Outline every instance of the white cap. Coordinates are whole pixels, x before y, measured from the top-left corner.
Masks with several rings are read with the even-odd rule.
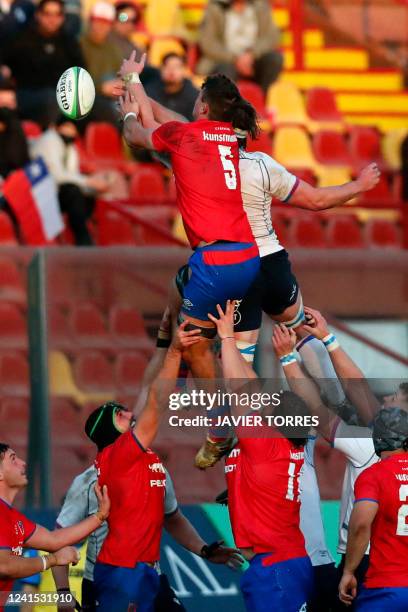
[[[103,1],[99,1],[94,4],[91,10],[90,15],[90,19],[97,19],[104,20],[110,22],[114,22],[116,14],[115,10],[113,5]]]

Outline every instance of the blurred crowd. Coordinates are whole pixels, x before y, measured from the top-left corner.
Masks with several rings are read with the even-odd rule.
[[[131,0],[120,0],[114,4],[99,0],[91,6],[85,18],[81,0],[41,0],[35,4],[30,0],[3,0],[0,4],[0,198],[1,184],[13,171],[24,166],[34,156],[42,156],[57,184],[61,210],[66,213],[77,244],[88,245],[92,242],[86,227],[86,221],[92,211],[94,197],[109,190],[108,183],[99,177],[81,174],[79,155],[75,148],[76,139],[83,134],[89,122],[105,121],[120,129],[117,116],[115,90],[118,69],[123,59],[136,49],[139,54],[148,51],[156,33],[154,25],[161,3],[151,0],[144,9]],[[190,119],[197,92],[194,76],[221,71],[234,78],[250,79],[258,83],[265,91],[278,76],[282,68],[282,55],[278,50],[280,34],[272,20],[269,1],[265,0],[210,0],[198,33],[198,42],[192,43],[189,33],[174,17],[179,5],[172,0],[166,3],[166,11],[173,19],[173,31],[166,30],[166,36],[175,36],[175,44],[156,57],[155,66],[147,64],[142,75],[142,81],[150,97]],[[86,119],[74,123],[61,116],[56,101],[55,89],[60,75],[70,66],[83,66],[90,72],[96,86],[96,100],[92,111]],[[34,122],[43,131],[42,135],[31,142],[26,138],[28,122]],[[150,28],[146,27],[145,14],[150,8],[150,18]],[[3,209],[8,209],[4,197],[0,202]],[[162,33],[159,22],[156,29]]]

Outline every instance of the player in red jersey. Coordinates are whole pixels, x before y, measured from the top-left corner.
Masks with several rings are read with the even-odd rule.
[[[14,579],[27,577],[58,565],[76,564],[79,559],[79,553],[72,545],[82,540],[99,527],[109,514],[110,501],[105,488],[102,492],[99,487],[95,488],[98,497],[99,511],[77,524],[67,528],[51,531],[31,521],[12,506],[17,493],[27,485],[26,465],[7,444],[0,443],[0,610],[2,610],[12,586]],[[22,557],[23,548],[31,548],[47,551],[53,554],[30,558]]]
[[[381,461],[371,466],[360,475],[355,484],[355,503],[350,521],[344,572],[339,587],[340,599],[349,606],[356,596],[355,612],[383,612],[387,610],[394,612],[406,612],[408,608],[408,418],[408,412],[400,408],[383,408],[374,419],[373,438],[375,450]],[[369,541],[371,545],[368,569],[363,587],[357,595],[357,582],[354,573],[363,556]]]
[[[303,463],[308,427],[301,427],[295,432],[287,429],[270,427],[263,421],[259,427],[237,427],[235,431],[239,443],[226,463],[228,490],[228,502],[232,527],[236,544],[251,565],[242,577],[241,587],[248,612],[268,612],[273,609],[288,612],[303,612],[313,591],[313,574],[311,562],[306,552],[304,538],[300,528],[300,503],[299,478]],[[222,341],[222,364],[224,377],[228,380],[235,379],[252,379],[256,376],[250,365],[244,360],[236,345],[234,337],[234,303],[228,300],[225,315],[218,305],[219,319],[209,315],[217,326],[218,334]],[[260,414],[267,423],[268,416],[283,417],[287,414],[305,417],[308,413],[305,403],[293,393],[281,393],[278,407],[263,410]]]
[[[119,429],[112,421],[112,410],[108,404],[94,411],[88,418],[85,429],[88,436],[101,449],[96,460],[100,485],[108,484],[112,503],[108,524],[109,530],[97,559],[94,572],[94,585],[99,612],[127,612],[129,606],[137,606],[137,612],[153,612],[154,604],[160,585],[159,575],[155,567],[160,557],[160,543],[164,518],[164,503],[166,483],[166,472],[160,459],[149,447],[156,435],[162,415],[168,404],[168,398],[178,374],[181,357],[180,334],[183,338],[183,346],[188,346],[197,341],[198,330],[183,332],[187,323],[183,323],[168,350],[162,369],[152,385],[144,408],[135,423],[132,413],[124,413]],[[217,544],[206,546],[192,527],[189,542],[192,551],[216,563],[227,563],[235,566],[241,563],[239,551],[221,546]]]
[[[121,101],[121,109],[124,122],[124,135],[129,145],[170,153],[177,189],[177,199],[187,235],[194,252],[189,261],[191,277],[185,288],[182,310],[182,317],[202,330],[202,335],[211,338],[215,335],[214,325],[208,318],[208,313],[216,314],[216,303],[225,304],[226,300],[231,298],[242,299],[255,278],[259,268],[259,254],[243,206],[240,186],[238,141],[233,128],[236,121],[243,123],[254,137],[258,131],[255,109],[242,98],[235,84],[223,75],[210,76],[204,82],[193,111],[195,121],[191,123],[173,121],[162,125],[155,121],[150,103],[139,81],[138,73],[142,68],[142,63],[135,62],[133,55],[122,63],[121,74],[129,90]],[[209,348],[205,359],[211,361]]]

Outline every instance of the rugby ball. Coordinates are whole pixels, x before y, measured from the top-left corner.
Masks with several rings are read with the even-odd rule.
[[[73,120],[77,120],[82,118],[89,114],[93,106],[95,98],[95,87],[91,76],[84,68],[78,67],[71,67],[64,72],[59,79],[56,90],[56,96],[58,105],[62,113],[69,118]]]

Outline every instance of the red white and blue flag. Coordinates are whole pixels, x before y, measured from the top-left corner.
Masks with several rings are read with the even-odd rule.
[[[43,159],[39,157],[19,170],[15,171],[7,178],[2,187],[3,194],[14,214],[19,225],[25,244],[35,246],[49,245],[61,232],[65,228],[59,205],[56,183],[51,176]]]

